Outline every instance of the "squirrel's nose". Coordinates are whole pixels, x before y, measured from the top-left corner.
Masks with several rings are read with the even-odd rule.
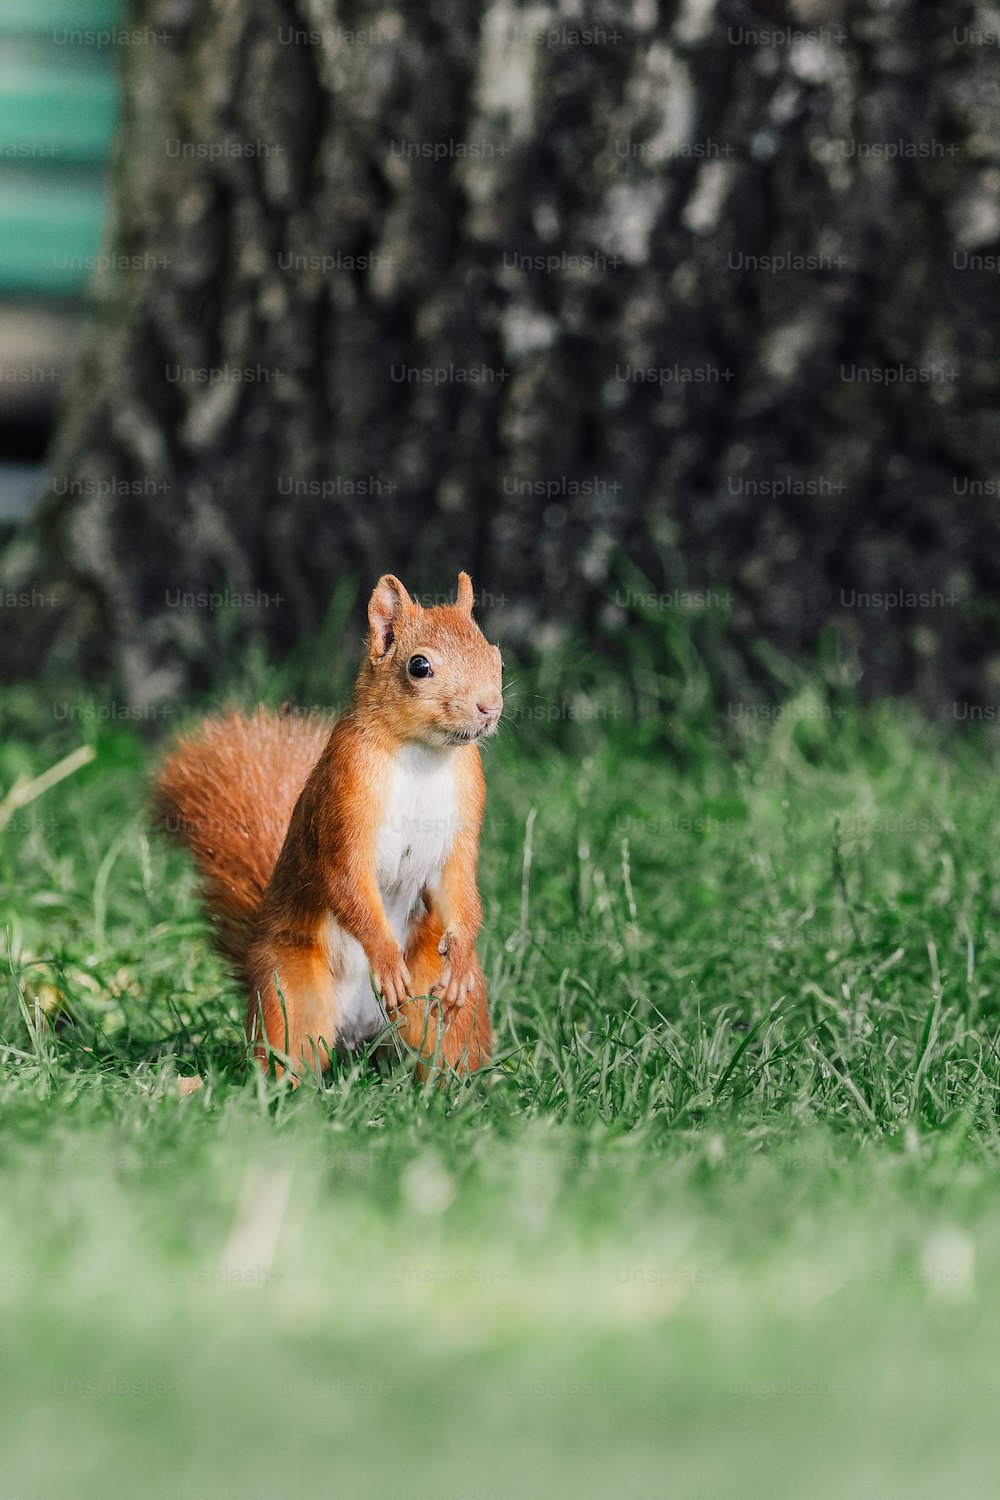
[[[485,695],[477,701],[477,712],[486,725],[491,725],[499,718],[502,707],[502,697],[498,694],[493,695]]]

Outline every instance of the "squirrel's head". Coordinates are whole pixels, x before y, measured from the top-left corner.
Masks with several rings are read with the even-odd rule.
[[[380,578],[369,601],[367,655],[358,686],[367,710],[376,714],[388,731],[402,741],[437,748],[464,745],[494,733],[502,711],[502,661],[499,649],[488,643],[472,617],[474,598],[470,575],[461,572],[456,603],[424,608],[412,599],[401,582],[390,574]]]

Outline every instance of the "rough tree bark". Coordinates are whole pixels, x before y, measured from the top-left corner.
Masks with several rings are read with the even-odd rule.
[[[423,589],[447,586],[462,565],[495,600],[485,613],[508,642],[539,645],[570,629],[608,637],[642,627],[656,642],[680,589],[734,592],[726,630],[750,675],[772,669],[757,641],[796,657],[835,626],[844,659],[861,659],[865,691],[913,690],[928,703],[999,695],[997,485],[1000,473],[995,322],[1000,206],[1000,79],[972,8],[800,1],[763,16],[738,3],[553,4],[299,0],[134,0],[129,24],[157,39],[123,49],[123,104],[109,245],[118,263],[96,286],[98,321],[67,398],[52,458],[55,493],[3,562],[8,581],[43,580],[64,601],[57,628],[21,648],[116,672],[129,697],[144,703],[213,678],[215,623],[211,610],[174,607],[179,594],[219,589],[281,597],[281,606],[239,612],[244,632],[264,631],[279,649],[317,625],[335,580],[394,570]],[[859,607],[853,591],[936,595],[928,603]]]

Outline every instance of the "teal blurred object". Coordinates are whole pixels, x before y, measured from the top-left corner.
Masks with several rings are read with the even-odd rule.
[[[119,0],[0,0],[0,296],[76,297],[91,279],[106,214],[106,166],[118,102],[113,29],[121,25]]]

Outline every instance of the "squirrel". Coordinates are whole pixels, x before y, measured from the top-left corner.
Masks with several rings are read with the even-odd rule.
[[[200,870],[202,903],[213,922],[217,947],[248,991],[246,1030],[253,1054],[264,1068],[290,1072],[292,1080],[328,1069],[334,1050],[351,1053],[396,1023],[397,1033],[417,1055],[417,1074],[473,1071],[489,1061],[492,1043],[485,982],[475,949],[482,913],[477,881],[478,843],[486,800],[479,742],[496,732],[503,708],[501,655],[474,623],[472,579],[462,571],[455,603],[422,608],[393,574],[381,576],[369,600],[366,650],[348,709],[333,721],[263,711],[208,719],[175,746],[156,774],[152,800],[158,824],[188,848]]]

